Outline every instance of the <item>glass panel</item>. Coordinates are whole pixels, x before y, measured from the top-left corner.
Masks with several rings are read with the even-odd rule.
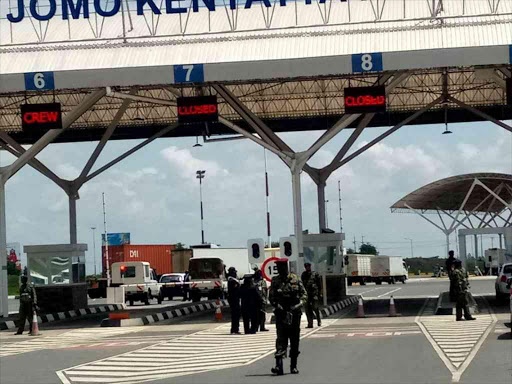
[[[40,285],[48,285],[49,283],[48,277],[49,273],[47,263],[47,259],[33,256],[29,256],[28,262],[30,267],[30,279],[33,284]]]
[[[315,248],[313,247],[308,247],[304,246],[304,256],[305,262],[308,262],[312,264],[312,265],[316,264],[315,255]]]
[[[129,266],[125,268],[127,269],[126,270],[124,276],[126,278],[135,278],[136,276],[136,267],[134,266]]]
[[[189,268],[191,279],[201,279],[220,278],[223,272],[224,267],[221,260],[216,258],[214,259],[191,259],[189,264]]]
[[[73,276],[72,282],[75,283],[85,282],[85,257],[79,257],[75,256],[74,258],[73,256],[73,262],[72,266]]]
[[[149,266],[145,265],[144,267],[145,273],[145,277],[148,278],[150,277]]]
[[[330,246],[326,247],[318,247],[318,258],[317,262],[320,263],[327,263],[328,266],[333,266],[334,264],[336,253],[336,247],[334,246]]]
[[[50,260],[50,275],[52,284],[70,284],[70,276],[69,265],[70,257],[52,257]]]

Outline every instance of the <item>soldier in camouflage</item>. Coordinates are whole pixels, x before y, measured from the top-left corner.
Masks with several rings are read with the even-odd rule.
[[[301,307],[307,303],[307,293],[301,281],[297,275],[288,272],[288,260],[284,258],[275,261],[279,274],[272,279],[269,296],[269,300],[271,304],[275,309],[275,315],[277,335],[275,356],[276,360],[276,366],[270,371],[277,375],[283,375],[283,359],[287,356],[288,338],[290,341],[290,356],[291,360],[290,371],[293,374],[298,374],[297,361],[299,353],[300,327],[301,316],[302,314]]]
[[[38,310],[37,303],[37,298],[36,293],[34,287],[30,284],[28,284],[28,279],[26,275],[21,276],[20,296],[19,317],[19,322],[18,329],[15,335],[21,335],[24,330],[26,321],[29,320],[30,334],[32,334],[32,316],[34,311]]]
[[[456,297],[456,321],[462,321],[462,315],[463,311],[465,320],[475,320],[475,318],[471,316],[469,309],[467,298],[467,294],[469,287],[468,275],[466,271],[462,266],[461,260],[454,260],[454,268],[452,274],[453,274],[454,290]]]
[[[265,328],[266,312],[265,308],[268,303],[268,290],[266,282],[263,278],[262,271],[257,267],[254,268],[254,283],[258,291],[260,299],[259,303],[257,310],[258,310],[258,314],[259,328],[260,332],[266,332],[269,330]]]
[[[304,263],[305,269],[301,276],[301,279],[306,290],[307,291],[308,299],[305,310],[308,322],[307,328],[313,328],[313,319],[315,315],[319,326],[321,326],[321,320],[319,308],[320,302],[322,299],[322,288],[321,279],[319,274],[311,270],[311,264],[308,262]]]

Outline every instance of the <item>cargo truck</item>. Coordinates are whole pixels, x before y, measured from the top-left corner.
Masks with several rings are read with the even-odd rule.
[[[254,272],[250,263],[247,248],[192,248],[193,255],[189,262],[189,270],[191,282],[190,295],[193,302],[197,302],[203,297],[210,299],[223,298],[227,296],[227,270],[231,267],[235,267],[239,278],[241,278],[246,274],[250,274]],[[275,249],[274,252],[265,252],[265,256],[275,254]],[[256,266],[261,267],[263,260]]]
[[[401,281],[404,285],[408,277],[408,269],[402,257],[388,256],[374,256],[371,260],[371,281],[372,281],[379,285],[384,281],[389,284],[393,284],[397,281]]]
[[[356,254],[347,254],[345,257],[347,283],[350,287],[355,281],[361,285],[365,285],[367,281],[368,282],[372,281],[371,268],[371,260],[377,256],[372,255]]]

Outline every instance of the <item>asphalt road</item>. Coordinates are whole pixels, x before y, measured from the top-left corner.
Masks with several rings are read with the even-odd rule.
[[[497,304],[493,296],[475,295],[481,312],[476,314],[477,321],[456,323],[453,316],[433,316],[436,300],[438,290],[447,287],[446,282],[418,281],[409,283],[389,286],[389,290],[399,288],[405,293],[396,297],[397,317],[388,317],[389,296],[376,297],[388,291],[388,286],[352,286],[350,290],[366,290],[370,300],[365,300],[366,318],[357,318],[355,307],[345,309],[329,319],[324,319],[322,328],[306,329],[303,317],[299,375],[289,375],[289,360],[285,365],[285,377],[270,376],[275,339],[275,326],[268,324],[270,332],[253,335],[229,335],[229,309],[224,309],[224,321],[220,323],[214,321],[211,313],[184,319],[176,319],[142,327],[114,328],[99,328],[96,322],[81,319],[73,323],[59,324],[45,328],[41,337],[13,336],[11,332],[0,332],[0,384],[34,383],[44,384],[99,383],[133,383],[141,381],[160,384],[177,383],[355,383],[359,384],[396,383],[511,383],[512,344],[509,303]],[[472,281],[473,289],[483,293],[492,292],[493,280]],[[427,292],[423,297],[416,297],[417,291]],[[381,294],[378,290],[369,292],[373,288],[383,288]]]

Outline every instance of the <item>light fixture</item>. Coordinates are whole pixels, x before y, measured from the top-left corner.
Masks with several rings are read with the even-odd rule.
[[[140,116],[139,111],[139,103],[137,103],[136,106],[136,115],[134,119],[136,121],[143,121],[145,120],[144,117]]]
[[[201,147],[203,146],[199,143],[198,138],[198,136],[196,136],[196,144],[192,146],[195,147]]]
[[[445,135],[448,134],[452,134],[453,132],[448,129],[448,104],[447,100],[444,100],[444,112],[445,131],[441,134]]]

